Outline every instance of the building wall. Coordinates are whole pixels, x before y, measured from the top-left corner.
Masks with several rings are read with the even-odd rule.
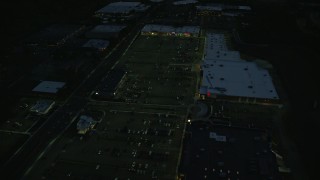
[[[237,102],[246,103],[256,103],[277,104],[281,104],[281,103],[280,99],[270,99],[258,98],[248,97],[230,96],[223,96],[214,94],[210,94],[210,96],[207,95],[209,94],[199,94],[203,97],[208,100],[221,100]]]

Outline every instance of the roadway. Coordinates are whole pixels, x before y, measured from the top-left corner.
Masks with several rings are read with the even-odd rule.
[[[50,143],[62,134],[67,127],[69,127],[76,114],[78,114],[86,105],[88,101],[87,95],[98,85],[100,81],[110,70],[128,47],[131,41],[133,41],[136,36],[140,31],[143,26],[143,23],[137,23],[137,25],[126,35],[94,70],[90,73],[67,99],[60,108],[57,109],[46,121],[8,161],[2,166],[0,171],[3,177],[7,179],[24,179],[24,177],[26,170],[33,166],[39,155],[43,153]]]

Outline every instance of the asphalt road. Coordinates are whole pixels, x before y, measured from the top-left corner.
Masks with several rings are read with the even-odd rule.
[[[131,31],[118,45],[110,55],[103,60],[103,63],[99,64],[92,74],[89,74],[87,77],[81,84],[70,96],[63,105],[54,112],[47,120],[23,146],[16,154],[12,156],[8,162],[4,164],[0,171],[3,177],[6,177],[6,179],[22,179],[25,172],[28,168],[32,166],[35,161],[48,145],[53,140],[61,134],[69,125],[76,114],[83,108],[84,108],[88,101],[88,98],[84,95],[88,95],[98,84],[102,78],[106,75],[128,47],[130,43],[136,36],[144,24],[140,23],[135,26]]]

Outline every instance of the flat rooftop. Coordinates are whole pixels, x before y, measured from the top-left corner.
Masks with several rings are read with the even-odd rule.
[[[150,24],[146,24],[141,31],[144,32],[156,32],[173,33],[171,32],[180,33],[186,33],[199,34],[200,30],[200,27],[196,26],[188,26],[176,27],[164,25]]]
[[[205,48],[205,52],[204,59],[207,60],[241,60],[240,55],[241,54],[237,51],[232,51],[228,49],[226,42],[225,35],[223,34],[211,33],[207,33],[206,37]]]
[[[279,179],[279,175],[277,170],[276,159],[270,149],[266,132],[255,130],[221,126],[213,126],[208,124],[196,122],[198,123],[192,123],[187,129],[185,142],[184,143],[183,156],[181,164],[181,170],[187,179],[244,179],[248,180],[267,179]]]
[[[181,1],[176,1],[172,3],[175,5],[180,5],[193,4],[199,2],[196,0],[179,0]]]
[[[212,3],[212,4],[197,6],[197,9],[200,10],[218,11],[231,10],[249,11],[251,11],[251,7],[250,6],[240,5],[239,6],[233,5],[229,5],[216,3]]]
[[[104,13],[115,14],[122,13],[124,14],[129,13],[132,11],[144,11],[150,7],[145,5],[139,2],[113,2],[115,3],[111,3],[97,11],[96,13]]]
[[[202,6],[196,6],[197,8],[197,10],[204,11],[204,10],[213,11],[221,11],[224,9],[222,7],[216,6],[204,6],[200,5]]]
[[[121,25],[98,25],[96,26],[89,32],[94,33],[110,33],[119,32],[125,28],[127,26]]]
[[[84,115],[81,115],[79,118],[78,122],[77,123],[77,130],[80,131],[84,131],[84,133],[92,127],[96,123],[93,119],[92,117]]]
[[[35,105],[30,108],[30,111],[35,112],[41,114],[46,114],[52,107],[55,103],[55,101],[51,100],[47,100],[43,99],[38,101],[37,101]]]
[[[240,53],[237,51],[223,51],[211,49],[210,50],[206,50],[205,59],[206,60],[210,61],[211,60],[227,60],[240,61],[241,59],[240,57]],[[210,48],[209,46],[208,49]]]
[[[32,89],[33,92],[52,93],[57,93],[60,89],[64,87],[65,83],[65,82],[46,81],[42,81],[42,82],[37,85],[37,86]]]
[[[206,87],[208,92],[212,94],[221,95],[243,97],[259,98],[268,99],[279,99],[278,95],[273,84],[272,79],[268,71],[259,67],[255,62],[237,61],[215,60],[213,61],[204,61],[203,66],[202,64],[203,74],[202,87]]]
[[[278,95],[273,84],[272,79],[268,71],[259,66],[254,62],[249,62],[241,59],[239,51],[230,51],[227,46],[225,35],[221,33],[209,33],[206,34],[205,49],[202,66],[203,72],[203,77],[202,84],[200,88],[200,93],[203,94],[222,95],[226,96],[245,97],[267,99],[279,99]]]
[[[106,40],[96,39],[91,39],[87,41],[82,47],[90,48],[99,49],[103,49],[108,47],[109,43],[110,42]]]

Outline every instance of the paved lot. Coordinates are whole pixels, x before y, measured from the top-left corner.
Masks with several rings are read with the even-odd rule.
[[[106,62],[98,66],[95,71],[88,75],[83,82],[72,94],[64,104],[53,114],[18,155],[13,158],[6,168],[12,170],[20,162],[18,169],[19,173],[10,175],[14,177],[19,176],[28,166],[27,177],[33,179],[45,178],[60,179],[71,177],[89,179],[116,177],[129,177],[135,179],[149,179],[153,177],[161,179],[173,179],[176,175],[181,149],[181,143],[184,126],[185,116],[187,104],[193,103],[193,97],[196,84],[196,73],[192,71],[193,63],[200,60],[199,53],[191,49],[199,43],[197,38],[154,38],[152,44],[156,44],[160,41],[163,46],[152,53],[144,55],[127,48],[128,39],[133,39],[138,29],[138,26],[132,32],[114,51],[110,56],[106,57]],[[100,104],[82,97],[88,95],[106,73],[105,69],[111,69],[122,65],[126,67],[129,73],[119,89],[119,98],[123,98],[127,102],[116,105],[117,109],[113,108],[113,102],[105,102],[110,104]],[[81,109],[85,108],[89,100],[91,106],[106,113],[101,122],[87,136],[79,137],[75,128],[74,116],[79,113]],[[173,53],[172,47],[167,45],[175,42],[177,54]],[[137,59],[132,54],[132,60],[128,59],[129,53],[137,53]],[[183,47],[186,42],[191,47]],[[125,55],[117,61],[124,51]],[[137,41],[144,38],[149,38],[140,36]],[[152,65],[157,69],[149,69]],[[65,129],[69,130],[62,135]],[[141,81],[135,82],[135,78]],[[125,94],[127,91],[132,94]]]
[[[212,126],[208,124],[199,123],[193,123],[193,124],[187,128],[183,154],[184,156],[181,170],[186,175],[187,179],[229,179],[248,179],[246,180],[266,179],[270,178],[277,179],[279,175],[277,171],[276,161],[275,157],[270,150],[267,135],[265,132],[261,131],[223,126]],[[215,140],[214,135],[221,137]],[[221,141],[222,137],[226,138]]]
[[[34,178],[46,177],[55,179],[76,178],[93,179],[98,178],[102,179],[109,178],[113,179],[117,177],[120,179],[150,179],[155,176],[161,179],[172,179],[175,177],[181,145],[181,141],[184,123],[184,117],[180,116],[164,114],[156,112],[152,113],[120,111],[111,110],[107,111],[103,119],[95,128],[95,130],[88,134],[83,136],[76,134],[75,125],[74,123],[56,145],[44,158],[40,160],[34,170],[35,174],[30,174],[29,177]],[[104,108],[102,107],[95,107],[95,109]]]
[[[124,65],[128,72],[127,76],[119,88],[117,94],[118,94],[117,98],[121,99],[127,102],[135,102],[149,104],[153,104],[184,105],[193,102],[193,97],[195,92],[193,87],[196,87],[196,73],[192,71],[193,65],[201,59],[201,58],[195,47],[199,47],[199,39],[197,38],[145,36],[139,36],[125,54],[120,60],[120,63]]]

